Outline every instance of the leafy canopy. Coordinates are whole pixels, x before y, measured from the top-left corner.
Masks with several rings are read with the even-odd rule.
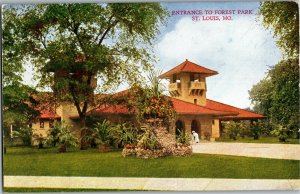
[[[266,2],[261,2],[260,7],[259,13],[263,18],[263,23],[265,27],[274,29],[274,36],[278,39],[277,43],[278,47],[282,49],[287,57],[298,57],[299,55],[299,10],[297,2],[287,1],[278,2],[268,1],[264,1]]]
[[[255,110],[266,115],[274,126],[277,131],[276,126],[280,126],[288,131],[293,131],[297,133],[299,126],[299,16],[297,3],[285,1],[287,2],[262,2],[260,8],[260,15],[263,16],[263,23],[265,27],[273,29],[275,37],[278,38],[277,43],[278,47],[282,49],[285,57],[285,59],[281,61],[269,69],[265,78],[255,85],[252,88],[249,92],[250,98],[253,104]]]
[[[252,88],[249,92],[250,98],[252,101],[255,110],[268,116],[271,121],[275,123],[280,124],[286,127],[295,131],[299,128],[299,59],[290,59],[288,60],[284,60],[280,62],[271,69],[268,73],[268,77],[261,81]]]
[[[39,87],[51,86],[55,93],[55,98],[58,102],[65,101],[70,101],[74,103],[76,107],[80,117],[84,117],[87,110],[88,104],[93,104],[93,94],[95,87],[95,77],[100,78],[102,84],[98,89],[102,91],[117,85],[121,83],[125,80],[131,83],[138,82],[142,70],[150,69],[151,65],[154,60],[151,49],[153,40],[158,33],[160,24],[165,22],[165,18],[168,13],[157,3],[126,3],[121,4],[63,4],[8,6],[4,8],[4,43],[9,45],[5,55],[12,56],[3,62],[5,67],[19,67],[27,60],[33,64],[39,74],[37,75],[40,80]]]

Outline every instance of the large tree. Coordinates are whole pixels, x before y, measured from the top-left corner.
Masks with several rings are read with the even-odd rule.
[[[299,127],[299,19],[298,4],[294,2],[271,2],[262,2],[260,8],[259,12],[263,19],[263,24],[268,28],[272,28],[277,42],[278,47],[282,49],[284,59],[275,65],[271,66],[265,78],[255,85],[253,87],[249,92],[255,110],[267,116],[273,124],[279,124],[286,128],[296,132]]]
[[[6,37],[2,44],[3,48],[3,53],[2,79],[2,93],[3,127],[6,137],[9,133],[9,128],[13,126],[14,130],[27,125],[31,123],[39,116],[39,111],[37,111],[38,102],[32,97],[36,92],[33,88],[23,84],[22,74],[23,74],[25,69],[22,64],[22,50],[24,45],[19,44],[15,44],[15,40],[18,39],[19,33],[11,33],[10,31],[19,24],[12,21],[7,21],[3,27],[3,37]]]
[[[159,26],[165,22],[166,10],[161,7],[159,3],[125,3],[123,4],[64,4],[9,6],[5,7],[4,12],[4,42],[12,42],[14,46],[9,50],[14,56],[18,51],[18,57],[11,60],[4,61],[4,66],[8,67],[18,65],[27,60],[31,62],[39,74],[40,84],[41,87],[49,86],[53,89],[55,97],[51,99],[60,102],[72,102],[76,108],[84,128],[86,114],[88,107],[94,103],[94,95],[95,83],[93,83],[95,77],[100,78],[102,85],[98,88],[105,89],[117,85],[126,80],[133,83],[138,81],[142,70],[146,70],[151,68],[151,64],[154,60],[151,48],[154,38],[159,32]],[[15,46],[18,50],[14,50]]]
[[[266,1],[261,3],[259,13],[263,19],[263,25],[268,28],[272,28],[274,32],[274,37],[278,38],[277,43],[278,47],[282,49],[284,53],[287,57],[298,57],[299,53],[299,8],[297,2],[287,1],[278,2],[274,1]]]
[[[272,123],[276,124],[280,124],[285,127],[291,130],[297,131],[299,127],[299,59],[288,59],[280,62],[270,69],[267,77],[252,87],[252,88],[249,92],[250,97],[254,106],[254,110],[268,116]]]

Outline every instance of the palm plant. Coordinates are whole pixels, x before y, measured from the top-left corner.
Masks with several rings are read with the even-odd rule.
[[[110,139],[111,139],[111,132],[110,132],[112,128],[109,121],[108,120],[104,120],[101,122],[97,122],[91,130],[92,132],[92,137],[97,141],[95,142],[99,144],[99,149],[101,152],[105,152],[108,151]]]
[[[159,77],[159,75],[163,72],[161,71],[151,71],[149,75],[148,74],[148,79],[150,83],[149,90],[148,89],[148,94],[150,98],[155,97],[160,98],[160,97],[165,89],[165,86],[160,82],[162,81]]]
[[[47,142],[53,145],[53,142],[59,143],[59,152],[66,152],[67,147],[76,147],[79,145],[79,141],[77,137],[69,130],[70,128],[70,126],[66,125],[63,121],[61,122],[56,122],[54,123],[54,127],[52,133],[50,130],[48,137]],[[55,133],[53,132],[54,130],[55,132]]]
[[[154,131],[148,130],[143,134],[143,135],[139,142],[138,143],[138,147],[145,149],[153,150],[157,149],[161,149],[161,146],[157,139],[157,138],[153,132]]]
[[[191,137],[189,134],[185,134],[183,130],[179,130],[179,135],[176,137],[177,143],[185,145],[190,145]]]
[[[76,138],[76,136],[71,132],[70,131],[68,128],[64,127],[62,127],[58,134],[59,139],[60,147],[59,151],[61,152],[65,152],[67,147],[77,147],[79,143],[78,138]]]

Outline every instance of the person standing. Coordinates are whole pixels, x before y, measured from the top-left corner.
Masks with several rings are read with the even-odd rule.
[[[197,133],[194,131],[192,131],[193,139],[195,143],[199,143],[199,137],[198,133]]]

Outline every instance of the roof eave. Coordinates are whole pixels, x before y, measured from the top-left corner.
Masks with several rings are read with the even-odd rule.
[[[159,78],[164,79],[170,79],[172,75],[182,73],[182,72],[189,73],[198,73],[204,75],[206,77],[214,76],[215,75],[219,74],[218,72],[210,73],[197,72],[191,71],[179,71],[175,72],[172,72],[172,74],[168,72],[165,73],[161,75],[159,75]]]

